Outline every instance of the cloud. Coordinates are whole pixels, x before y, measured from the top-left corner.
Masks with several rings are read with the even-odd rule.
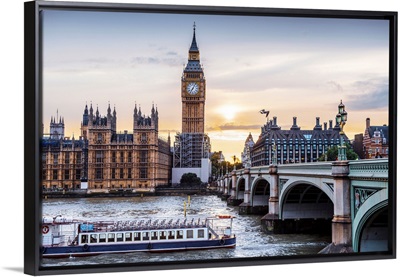
[[[233,123],[227,123],[222,125],[210,126],[206,127],[206,130],[209,131],[223,131],[240,130],[249,130],[258,129],[262,126],[258,125],[236,125]]]
[[[354,95],[351,95],[349,101],[347,101],[348,110],[361,110],[388,109],[388,98],[389,94],[387,78],[376,78],[372,79],[354,82],[352,86],[353,87]]]
[[[332,88],[337,91],[342,92],[343,92],[343,90],[342,86],[338,83],[334,81],[330,81],[326,83],[328,84],[330,88]]]
[[[166,54],[166,55],[170,56],[173,55],[171,56],[176,56],[179,54],[177,52],[173,51],[168,51]]]
[[[158,64],[160,63],[160,59],[152,57],[135,57],[131,59],[131,62],[134,64]]]
[[[315,54],[311,53],[292,53],[283,55],[256,57],[244,57],[240,60],[236,60],[236,63],[226,64],[222,69],[220,65],[211,64],[215,67],[211,73],[206,67],[206,73],[209,77],[208,80],[213,83],[214,88],[227,90],[231,93],[256,92],[279,88],[283,89],[294,88],[304,88],[312,86],[314,78],[310,78],[310,74],[304,73],[317,59]]]
[[[103,57],[97,57],[95,58],[91,58],[85,59],[84,58],[83,63],[87,63],[104,64],[113,64],[117,62],[116,60]]]
[[[154,44],[148,46],[147,50],[143,50],[141,56],[135,56],[130,59],[131,64],[134,65],[138,64],[141,65],[165,65],[171,67],[175,67],[177,66],[182,67],[183,64],[187,62],[187,57],[179,53],[173,49],[169,49],[164,46],[159,47],[159,46]]]
[[[179,66],[180,67],[186,62],[184,58],[178,55],[172,54],[160,57],[150,56],[146,56],[134,57],[130,60],[132,65],[138,65],[136,64],[144,65],[148,64],[149,65],[165,65],[173,67]]]
[[[47,74],[51,73],[60,74],[70,74],[81,75],[85,74],[89,75],[94,74],[109,74],[111,69],[114,73],[118,69],[124,68],[129,64],[127,60],[123,59],[114,59],[103,57],[97,56],[99,57],[93,57],[77,59],[72,59],[60,60],[56,62],[51,61],[46,63],[44,67],[44,72]]]

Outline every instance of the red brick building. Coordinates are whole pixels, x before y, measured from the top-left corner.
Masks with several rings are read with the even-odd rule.
[[[379,158],[387,158],[389,153],[389,127],[385,124],[381,126],[370,126],[370,118],[366,118],[366,128],[364,133],[363,142],[364,155],[366,159]]]

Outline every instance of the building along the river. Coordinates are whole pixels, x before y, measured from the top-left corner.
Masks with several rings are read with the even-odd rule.
[[[315,127],[311,130],[302,130],[297,124],[297,117],[293,117],[293,124],[289,130],[282,130],[277,121],[277,117],[273,117],[273,119],[268,121],[265,125],[261,127],[261,133],[258,138],[251,151],[251,166],[257,166],[268,165],[272,163],[274,153],[276,156],[276,161],[278,164],[291,163],[315,162],[331,147],[340,145],[340,128],[337,123],[334,127],[331,119],[329,125],[325,122],[321,125],[319,116],[316,119]],[[344,135],[344,142],[349,143],[350,142],[346,135]]]
[[[91,191],[128,190],[143,191],[152,191],[156,186],[169,184],[171,179],[172,154],[170,150],[170,140],[164,140],[158,136],[158,111],[153,105],[150,116],[145,116],[135,103],[133,119],[133,134],[125,130],[123,133],[117,133],[117,120],[115,107],[112,113],[109,105],[106,116],[101,116],[98,109],[94,114],[92,104],[89,110],[86,104],[81,125],[81,136],[77,139],[64,136],[64,118],[51,118],[50,133],[43,136],[41,149],[42,155],[42,187],[46,189],[68,189],[87,188]]]

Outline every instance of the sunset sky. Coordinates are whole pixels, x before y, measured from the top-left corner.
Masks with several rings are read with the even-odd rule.
[[[160,135],[166,138],[169,131],[172,137],[181,130],[181,115],[180,80],[193,34],[193,22],[196,22],[196,36],[206,79],[206,131],[211,139],[212,151],[222,150],[228,160],[234,155],[239,156],[243,149],[245,140],[250,131],[256,141],[267,118],[258,112],[263,108],[270,111],[270,120],[275,115],[282,129],[291,128],[293,116],[297,116],[297,124],[304,130],[314,128],[316,116],[321,118],[321,123],[334,119],[341,99],[345,105],[349,118],[344,130],[351,140],[355,134],[364,132],[366,118],[370,116],[372,125],[388,124],[388,103],[389,29],[388,22],[383,20],[318,19],[308,18],[256,17],[217,15],[150,14],[98,12],[71,12],[48,10],[43,13],[43,116],[45,133],[49,131],[49,118],[58,114],[64,118],[67,136],[79,137],[83,111],[86,104],[92,104],[95,111],[98,106],[100,114],[105,115],[109,103],[117,110],[117,132],[133,132],[133,111],[135,102],[141,106],[142,112],[149,115],[153,101],[158,108]]]

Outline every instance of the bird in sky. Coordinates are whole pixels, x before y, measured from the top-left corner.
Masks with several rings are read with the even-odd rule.
[[[265,114],[267,118],[269,114],[269,111],[267,111],[264,109],[260,110],[261,115],[262,114]]]

